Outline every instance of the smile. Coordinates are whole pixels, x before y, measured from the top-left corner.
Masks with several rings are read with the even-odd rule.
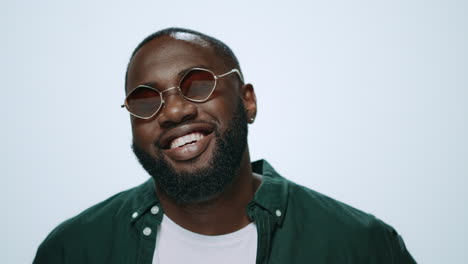
[[[193,144],[202,139],[205,137],[202,133],[198,132],[194,132],[181,137],[175,139],[171,142],[170,147],[172,149],[182,147],[189,144]]]
[[[170,130],[161,138],[160,145],[164,154],[171,159],[177,161],[186,161],[191,160],[201,155],[208,147],[214,136],[214,126],[206,123],[193,123],[191,124],[187,124]]]

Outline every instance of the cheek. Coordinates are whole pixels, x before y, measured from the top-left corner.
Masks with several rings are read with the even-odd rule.
[[[153,145],[157,138],[157,131],[156,123],[157,123],[155,119],[149,120],[143,120],[136,118],[132,117],[131,123],[132,129],[133,140],[139,147],[143,149],[149,153],[153,153]]]
[[[234,97],[230,97],[216,98],[215,100],[211,100],[205,103],[203,107],[203,111],[213,119],[220,125],[220,130],[225,130],[230,123],[232,119],[238,103],[239,98],[232,96]]]

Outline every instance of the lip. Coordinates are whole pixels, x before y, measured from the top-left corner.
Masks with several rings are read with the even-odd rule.
[[[163,153],[172,159],[178,161],[185,161],[193,159],[201,155],[207,148],[215,135],[212,131],[211,133],[207,135],[203,138],[194,143],[188,144],[181,147],[174,148],[170,149],[163,149]]]
[[[210,144],[210,143],[214,137],[214,130],[215,128],[213,124],[205,122],[200,122],[196,123],[192,123],[186,124],[167,130],[161,137],[158,144],[164,154],[173,160],[178,161],[185,161],[193,159],[197,157],[203,153]],[[203,133],[204,137],[196,142],[179,147],[171,149],[170,145],[173,140],[177,138],[194,132],[198,132]]]
[[[214,125],[207,123],[201,122],[199,123],[193,123],[181,125],[171,129],[164,133],[161,137],[158,143],[159,147],[165,150],[170,150],[170,143],[176,138],[195,132],[199,132],[204,133],[205,137],[210,134],[214,131]]]

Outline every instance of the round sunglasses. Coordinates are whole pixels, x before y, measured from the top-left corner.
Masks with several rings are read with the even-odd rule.
[[[201,68],[193,68],[184,74],[180,81],[178,86],[168,88],[162,91],[147,85],[140,85],[133,89],[126,97],[124,103],[121,107],[125,107],[132,116],[143,119],[149,119],[158,113],[165,102],[163,97],[163,93],[173,89],[178,89],[180,94],[187,100],[200,103],[207,101],[215,89],[216,88],[217,80],[232,73],[236,73],[243,83],[243,77],[238,69],[233,69],[221,75],[215,75],[212,71]]]

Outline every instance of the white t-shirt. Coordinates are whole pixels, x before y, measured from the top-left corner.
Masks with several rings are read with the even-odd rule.
[[[162,222],[158,229],[158,233],[156,241],[156,246],[153,263],[162,264],[195,264],[199,263],[208,264],[228,264],[233,263],[254,264],[256,260],[257,242],[257,233],[256,226],[253,222],[238,231],[224,235],[210,236],[198,234],[185,229],[175,223],[164,214]]]

